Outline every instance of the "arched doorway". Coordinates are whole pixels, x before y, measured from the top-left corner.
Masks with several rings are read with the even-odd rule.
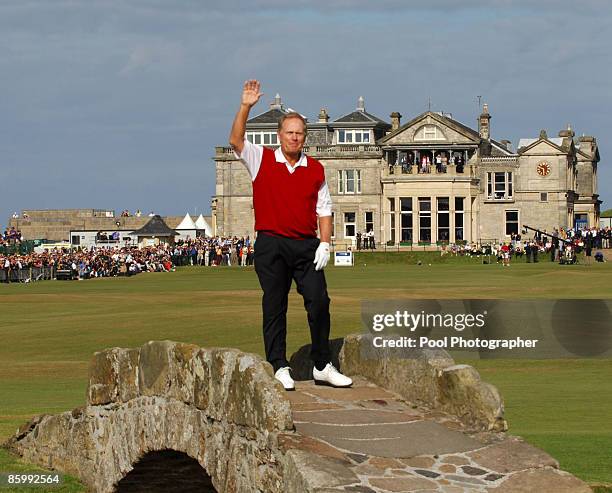
[[[134,466],[133,470],[118,482],[115,489],[116,493],[214,493],[218,492],[213,485],[210,477],[202,466],[194,459],[183,453],[172,450],[162,450],[145,454]]]

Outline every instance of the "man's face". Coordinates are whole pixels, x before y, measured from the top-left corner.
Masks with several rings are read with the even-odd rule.
[[[291,118],[284,121],[281,130],[279,130],[278,134],[282,152],[286,155],[296,155],[300,154],[304,145],[306,136],[303,122],[297,118]]]

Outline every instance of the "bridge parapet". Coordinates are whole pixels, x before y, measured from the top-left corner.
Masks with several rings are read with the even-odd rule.
[[[91,363],[86,405],[58,415],[40,415],[24,425],[8,443],[8,448],[32,463],[76,476],[92,491],[104,493],[130,491],[133,484],[148,492],[193,491],[195,484],[202,485],[197,491],[239,493],[304,493],[413,491],[417,490],[494,492],[527,491],[557,491],[589,493],[589,486],[562,470],[554,458],[517,438],[506,435],[501,396],[494,387],[481,381],[477,371],[466,365],[456,365],[445,351],[423,351],[410,358],[391,353],[373,356],[363,352],[365,335],[353,335],[332,342],[334,364],[355,378],[351,389],[333,389],[298,380],[296,392],[286,393],[274,378],[271,365],[255,355],[228,348],[206,348],[168,341],[149,342],[136,349],[113,348],[94,354]],[[302,347],[290,360],[296,377],[308,381],[313,364],[305,358],[310,348]],[[183,473],[188,462],[197,470],[189,475]],[[172,478],[161,487],[158,480],[164,475]]]
[[[256,355],[229,348],[203,348],[193,345],[164,341],[152,341],[136,349],[114,348],[95,353],[91,361],[87,400],[90,406],[124,403],[141,396],[155,396],[178,401],[196,407],[212,419],[269,431],[289,430],[293,428],[290,406],[283,389],[273,377],[272,368]]]

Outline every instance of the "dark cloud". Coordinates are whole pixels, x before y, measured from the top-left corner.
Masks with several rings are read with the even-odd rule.
[[[609,2],[509,1],[444,0],[427,2],[339,0],[290,2],[276,0],[215,2],[146,0],[20,1],[0,3],[0,70],[3,74],[0,131],[2,181],[11,183],[0,196],[0,223],[14,210],[41,207],[68,207],[153,208],[162,213],[179,214],[194,207],[207,208],[214,189],[213,146],[224,145],[244,78],[261,78],[267,103],[279,91],[286,103],[313,119],[323,105],[336,117],[353,110],[359,95],[365,96],[367,109],[383,118],[398,110],[408,119],[425,110],[430,98],[434,109],[447,111],[468,125],[475,126],[478,94],[490,103],[494,136],[516,141],[521,137],[536,136],[542,127],[554,134],[570,122],[577,132],[597,135],[603,160],[600,166],[600,192],[606,201],[612,200],[612,175],[606,166],[611,126],[606,115],[612,99],[608,87],[612,68],[609,57],[611,8]]]

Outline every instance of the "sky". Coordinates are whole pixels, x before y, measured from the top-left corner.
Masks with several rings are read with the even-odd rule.
[[[358,96],[364,96],[367,111],[389,122],[389,113],[399,110],[405,122],[428,109],[447,112],[464,124],[477,129],[478,95],[490,105],[492,137],[511,140],[515,148],[519,138],[537,137],[542,128],[552,137],[570,124],[578,135],[595,135],[600,149],[599,190],[603,210],[612,207],[612,172],[607,158],[612,151],[611,87],[612,3],[608,0],[555,1],[549,0],[431,0],[424,2],[401,0],[228,0],[221,2],[198,0],[1,0],[0,11],[0,225],[6,225],[12,212],[25,209],[90,208],[154,212],[164,215],[208,214],[215,189],[214,147],[227,144],[230,125],[239,104],[242,85],[245,79],[260,79],[264,96],[252,114],[264,112],[277,92],[286,104],[316,122],[318,111],[325,106],[332,120],[355,110]]]

